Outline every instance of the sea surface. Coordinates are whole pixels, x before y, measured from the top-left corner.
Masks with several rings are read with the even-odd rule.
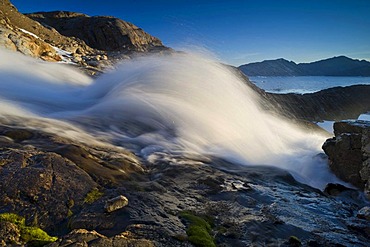
[[[268,92],[277,93],[300,93],[300,94],[316,92],[325,89],[340,86],[348,86],[352,85],[363,84],[370,85],[370,77],[347,77],[325,76],[282,76],[272,77],[259,76],[255,77],[249,77],[251,81],[261,88]]]

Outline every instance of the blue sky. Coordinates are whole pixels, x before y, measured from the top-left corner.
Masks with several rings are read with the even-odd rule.
[[[370,0],[223,0],[174,0],[170,1],[162,0],[122,0],[87,1],[83,0],[10,0],[22,12],[65,10],[80,12],[90,15],[106,15],[115,16],[133,23],[153,35],[161,39],[165,45],[178,49],[195,49],[208,51],[224,62],[235,65],[282,57],[297,62],[308,62],[340,55],[345,55],[353,58],[370,60]]]

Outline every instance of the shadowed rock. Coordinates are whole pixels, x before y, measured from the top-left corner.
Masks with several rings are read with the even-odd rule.
[[[366,121],[343,121],[334,123],[334,131],[335,137],[327,140],[323,145],[323,149],[329,157],[331,170],[341,179],[354,185],[359,188],[364,190],[368,197],[370,196],[370,122]]]

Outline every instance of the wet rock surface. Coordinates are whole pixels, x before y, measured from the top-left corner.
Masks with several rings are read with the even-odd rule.
[[[52,231],[60,231],[59,227],[62,227],[68,223],[68,219],[73,215],[75,211],[79,212],[85,203],[87,194],[95,188],[99,188],[112,186],[128,178],[133,171],[139,173],[143,170],[133,154],[111,150],[109,163],[107,163],[104,149],[88,147],[80,144],[71,145],[69,141],[62,138],[54,137],[49,134],[22,129],[0,126],[0,199],[1,211],[8,212],[15,212],[26,217],[27,221],[36,223],[42,228],[47,228]]]
[[[25,217],[29,224],[36,224],[51,234],[59,236],[59,240],[48,246],[65,246],[74,244],[80,246],[192,246],[187,234],[189,223],[181,216],[184,212],[207,220],[211,227],[210,233],[216,245],[225,246],[277,245],[288,246],[290,242],[298,239],[303,245],[336,246],[340,244],[347,246],[366,246],[368,242],[368,221],[366,211],[367,202],[361,199],[361,192],[354,190],[343,190],[331,195],[327,195],[318,190],[296,182],[290,174],[280,169],[262,166],[250,167],[241,166],[211,157],[184,157],[162,152],[154,153],[144,161],[127,151],[91,146],[39,131],[12,126],[1,126],[0,131],[1,148],[0,183],[0,212],[14,212]],[[128,199],[129,204],[107,214],[106,207],[114,198],[121,198],[122,194]],[[93,170],[88,163],[101,167]],[[123,175],[119,176],[116,170],[124,170]]]
[[[329,157],[331,170],[341,179],[348,182],[365,191],[365,194],[370,198],[370,122],[358,120],[359,121],[343,121],[334,123],[334,131],[335,137],[329,139],[324,143],[323,148],[325,152]]]

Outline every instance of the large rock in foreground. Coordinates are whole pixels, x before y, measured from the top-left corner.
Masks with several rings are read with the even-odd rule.
[[[329,157],[331,170],[341,179],[354,185],[359,188],[364,189],[365,192],[368,198],[370,198],[370,121],[342,121],[334,123],[334,131],[335,137],[327,140],[323,146],[324,151]]]
[[[93,203],[100,199],[101,203],[116,196],[115,192],[110,192],[110,188],[117,186],[127,179],[135,178],[135,174],[139,175],[144,171],[135,155],[126,150],[99,146],[88,147],[83,144],[45,132],[17,127],[11,127],[0,124],[0,213],[15,213],[26,218],[27,225],[35,225],[50,232],[59,234],[71,218],[77,216],[80,211],[95,205]],[[2,229],[0,225],[0,234]]]

